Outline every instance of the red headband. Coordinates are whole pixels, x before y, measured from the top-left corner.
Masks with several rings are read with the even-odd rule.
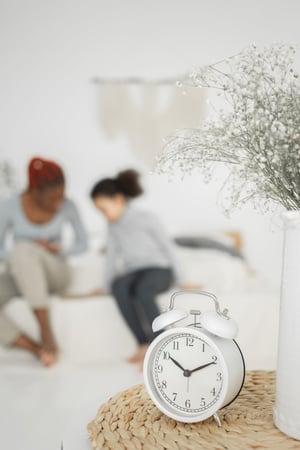
[[[40,189],[57,185],[64,184],[64,175],[63,171],[60,166],[53,161],[47,160],[38,157],[31,160],[28,167],[29,187],[36,189]]]

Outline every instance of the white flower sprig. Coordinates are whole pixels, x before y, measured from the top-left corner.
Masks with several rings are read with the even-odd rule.
[[[293,68],[295,49],[292,45],[274,44],[259,51],[254,44],[237,55],[215,64],[195,70],[190,76],[188,84],[200,88],[213,88],[226,98],[229,107],[227,112],[220,108],[217,112],[217,117],[207,120],[202,128],[182,130],[168,140],[163,153],[157,158],[156,171],[172,173],[175,167],[179,167],[183,173],[189,173],[195,168],[202,169],[206,181],[210,181],[215,163],[223,162],[230,167],[230,175],[226,183],[230,190],[229,209],[237,207],[250,200],[256,201],[263,199],[266,207],[271,202],[279,203],[289,210],[300,209],[300,93],[299,75]]]

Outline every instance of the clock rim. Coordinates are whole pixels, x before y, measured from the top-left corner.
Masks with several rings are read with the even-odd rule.
[[[210,417],[223,407],[223,403],[225,399],[228,388],[228,368],[224,356],[211,336],[209,336],[205,331],[207,330],[185,327],[178,327],[166,330],[154,339],[150,345],[145,356],[143,370],[144,381],[147,392],[154,403],[164,414],[176,420],[188,423],[192,423],[202,421]],[[171,410],[172,406],[165,403],[158,393],[154,382],[153,369],[153,363],[158,349],[159,343],[167,338],[171,335],[182,334],[188,334],[186,333],[196,335],[208,343],[214,350],[218,352],[218,358],[220,357],[223,379],[223,383],[220,396],[213,406],[201,413],[191,413],[176,411],[175,408]]]

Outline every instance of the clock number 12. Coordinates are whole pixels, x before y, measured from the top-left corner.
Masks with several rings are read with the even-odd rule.
[[[193,347],[194,345],[194,338],[192,337],[186,337],[186,346],[189,347]]]

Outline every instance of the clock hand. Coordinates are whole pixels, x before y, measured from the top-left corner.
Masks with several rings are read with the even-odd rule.
[[[170,356],[169,358],[171,359],[174,364],[180,368],[183,372],[183,376],[186,377],[190,377],[191,375],[191,371],[187,369],[184,369],[181,365],[180,363]]]
[[[190,377],[187,377],[187,393],[189,393],[189,383]]]
[[[192,373],[202,369],[216,363],[215,361],[208,363],[200,366],[192,370],[190,370],[190,373]]]
[[[170,356],[170,358],[175,365],[177,366],[184,372],[185,370],[181,365],[180,363]]]

